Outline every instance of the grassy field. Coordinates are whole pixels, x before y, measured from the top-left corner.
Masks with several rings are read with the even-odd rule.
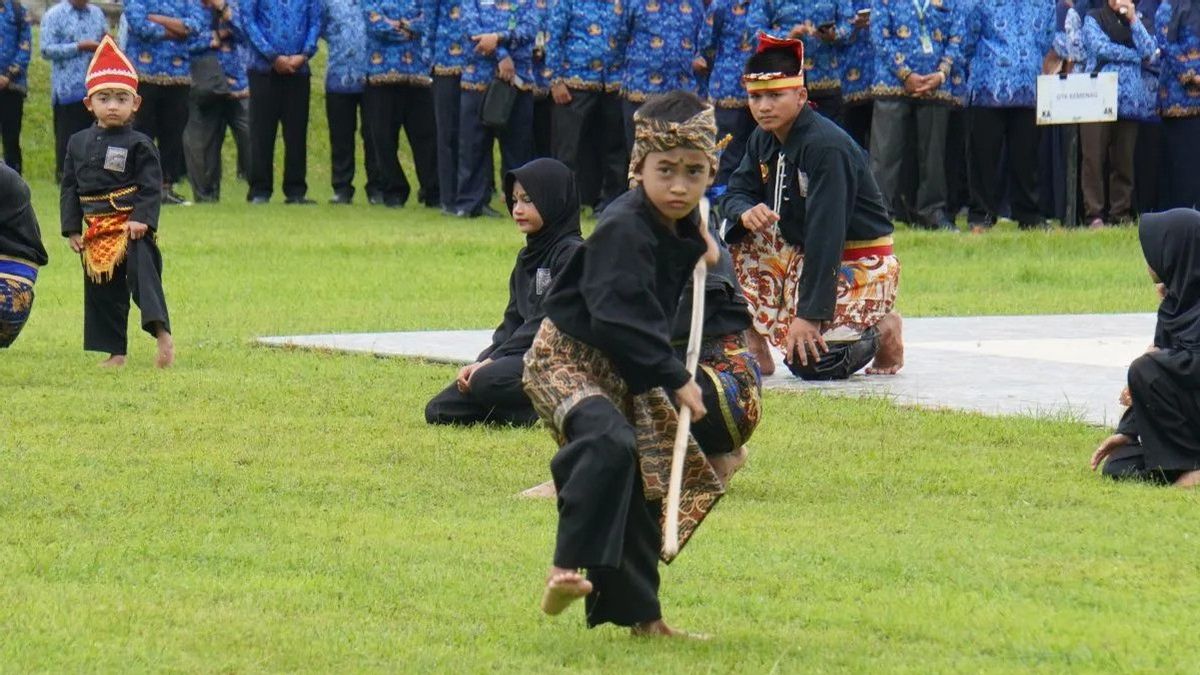
[[[263,334],[481,327],[494,324],[503,306],[507,271],[520,240],[507,222],[448,220],[425,208],[245,207],[233,182],[224,205],[166,210],[160,237],[180,362],[168,373],[152,369],[153,340],[135,334],[126,370],[95,369],[99,355],[81,352],[81,273],[57,233],[56,193],[40,165],[33,173],[35,200],[53,257],[39,282],[33,318],[13,349],[0,353],[0,671],[458,671],[462,672],[1197,671],[1189,635],[1200,618],[1192,588],[1200,561],[1194,493],[1107,484],[1085,470],[1086,458],[1105,430],[1064,422],[920,411],[875,401],[770,393],[749,466],[663,581],[668,620],[715,636],[706,643],[635,642],[613,628],[585,631],[578,608],[552,621],[535,610],[553,537],[554,506],[511,496],[546,477],[553,444],[543,430],[428,429],[421,418],[425,401],[452,378],[454,368],[401,360],[258,348],[251,341]],[[901,308],[908,315],[1150,311],[1154,305],[1133,231],[1022,233],[1004,229],[982,238],[901,231],[898,244],[905,264]],[[313,150],[313,196],[326,198],[321,155]],[[25,146],[31,168],[40,161],[35,123]]]

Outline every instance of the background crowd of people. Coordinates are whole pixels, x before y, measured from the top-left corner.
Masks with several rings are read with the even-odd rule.
[[[1200,151],[1200,9],[1193,11],[1191,0],[126,0],[119,28],[121,42],[140,72],[142,102],[136,128],[153,137],[162,155],[167,204],[185,200],[172,187],[187,178],[196,201],[219,200],[221,147],[230,128],[238,149],[238,171],[248,182],[250,203],[267,203],[274,192],[274,147],[280,129],[284,146],[282,192],[287,203],[308,203],[306,142],[311,90],[309,62],[323,39],[328,46],[325,85],[334,203],[350,203],[354,199],[357,135],[362,138],[367,200],[388,206],[402,206],[410,200],[411,184],[398,158],[402,129],[412,152],[418,202],[461,217],[496,215],[489,205],[495,191],[494,145],[498,141],[503,172],[539,156],[555,156],[579,174],[583,202],[600,210],[626,188],[633,112],[649,96],[681,88],[706,96],[716,106],[720,135],[729,136],[716,185],[721,186],[739,162],[753,124],[740,79],[759,30],[806,41],[806,84],[815,109],[839,124],[866,149],[893,219],[949,230],[962,210],[978,232],[1007,216],[1024,227],[1039,227],[1050,218],[1068,225],[1130,222],[1139,212],[1200,204],[1200,174],[1189,167]],[[60,0],[41,19],[40,54],[51,62],[57,165],[59,172],[67,138],[92,122],[82,104],[84,72],[100,38],[109,28],[103,12],[88,0]],[[1075,184],[1067,185],[1068,130],[1035,125],[1037,76],[1054,72],[1116,72],[1119,79],[1119,121],[1079,125],[1081,171]],[[18,0],[0,0],[0,129],[6,164],[21,170],[20,126],[32,43],[29,13]],[[484,105],[500,99],[504,124],[485,124]],[[1083,197],[1076,222],[1065,222],[1072,191]],[[508,96],[489,96],[489,89],[508,85]]]

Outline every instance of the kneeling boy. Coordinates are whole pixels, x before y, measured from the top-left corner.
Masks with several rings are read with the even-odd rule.
[[[30,315],[34,298],[33,290],[39,268],[49,261],[41,239],[40,228],[31,204],[30,190],[18,173],[4,164],[0,164],[0,348],[7,348],[15,341]]]

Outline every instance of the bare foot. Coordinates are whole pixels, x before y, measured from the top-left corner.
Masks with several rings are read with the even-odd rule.
[[[902,320],[899,314],[894,311],[885,316],[876,326],[879,332],[879,349],[871,366],[866,369],[866,373],[870,375],[893,375],[898,373],[904,365],[904,347],[902,335]]]
[[[527,498],[540,499],[552,499],[556,498],[557,494],[555,486],[552,480],[537,485],[520,492],[518,496]]]
[[[99,364],[99,367],[104,368],[119,368],[124,366],[126,362],[126,356],[113,354],[107,359],[103,361]]]
[[[631,635],[634,637],[662,637],[683,638],[697,640],[708,640],[709,636],[697,633],[691,633],[683,630],[675,629],[666,624],[661,618],[657,620],[641,623],[631,627]]]
[[[745,464],[748,454],[748,447],[742,446],[733,452],[708,458],[710,463],[715,471],[723,486],[728,487],[730,478]]]
[[[1174,487],[1187,488],[1192,488],[1200,485],[1200,471],[1190,471],[1180,476],[1174,483]]]
[[[547,614],[552,616],[560,614],[573,602],[590,594],[593,587],[590,581],[586,580],[578,571],[555,567],[552,566],[541,603],[541,609]]]
[[[761,374],[764,376],[772,375],[775,371],[775,363],[766,338],[753,329],[746,330],[749,349],[756,359],[759,365]]]
[[[173,339],[170,333],[163,328],[159,328],[156,336],[158,351],[155,363],[156,367],[161,368],[168,368],[174,363],[175,357]]]

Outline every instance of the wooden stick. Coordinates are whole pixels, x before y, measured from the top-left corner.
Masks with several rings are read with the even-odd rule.
[[[679,416],[673,451],[670,477],[668,489],[663,551],[668,557],[674,557],[679,552],[679,515],[684,464],[690,431],[692,413],[690,408],[682,407]],[[685,363],[688,373],[694,377],[697,370],[703,333],[704,306],[707,265],[703,257],[697,263],[692,275],[693,293],[691,321]],[[708,202],[705,198],[701,203],[701,227],[707,228],[707,216]]]

